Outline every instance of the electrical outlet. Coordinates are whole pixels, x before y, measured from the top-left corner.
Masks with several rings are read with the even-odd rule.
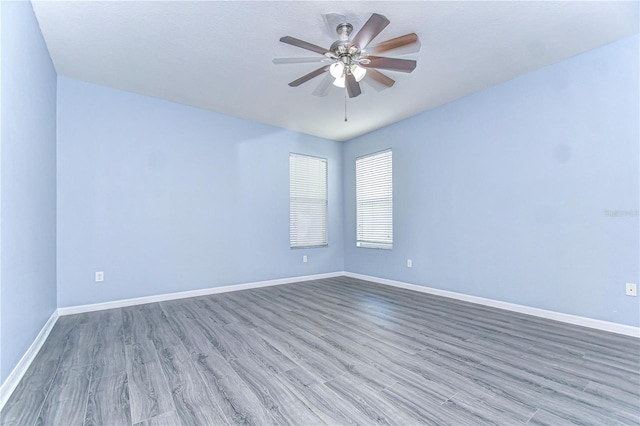
[[[632,296],[636,297],[637,295],[637,284],[633,283],[626,283],[626,295],[628,296]]]
[[[307,263],[308,260],[307,255],[303,255],[303,263]]]
[[[407,263],[406,263],[408,268],[412,268],[412,259],[407,259]]]
[[[104,272],[100,271],[96,272],[95,273],[95,282],[103,282],[104,280]]]

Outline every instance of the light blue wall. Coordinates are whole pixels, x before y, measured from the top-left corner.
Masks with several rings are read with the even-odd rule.
[[[169,102],[59,77],[58,92],[58,306],[63,307],[257,281],[338,271],[343,271],[341,143],[326,140]],[[293,250],[289,248],[289,151],[329,158],[329,247]],[[94,282],[94,271],[105,271],[105,283]],[[308,263],[302,263],[302,255],[308,255]]]
[[[1,2],[2,59],[1,174],[0,184],[1,202],[0,247],[1,338],[0,345],[1,362],[0,379],[4,382],[56,308],[56,74],[29,2]]]
[[[349,271],[634,326],[640,325],[640,299],[624,296],[625,282],[639,282],[639,98],[638,39],[637,35],[545,68],[348,142],[344,149],[345,221],[345,269]],[[390,251],[355,248],[354,161],[355,157],[389,147],[394,149],[394,250]],[[616,211],[634,216],[608,217],[604,211]],[[406,268],[407,258],[413,259],[413,269]]]

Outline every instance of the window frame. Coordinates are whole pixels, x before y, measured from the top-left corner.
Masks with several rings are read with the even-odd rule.
[[[391,147],[383,150],[357,157],[355,163],[356,193],[356,247],[387,250],[393,250],[393,152]],[[372,175],[376,170],[376,165],[369,164],[365,165],[370,170],[362,170],[363,160],[379,157],[373,160],[386,162],[377,168],[388,176],[388,181],[379,182],[380,179],[363,183],[360,179],[366,177],[370,180],[370,176],[361,176],[367,172]],[[381,183],[386,186],[382,189],[388,193],[375,197],[371,193],[362,195],[362,190],[371,190],[377,183]],[[373,238],[376,234],[380,235],[388,230],[387,238]],[[388,160],[381,156],[389,155]],[[367,208],[368,203],[368,213],[362,209]],[[388,215],[383,215],[386,208]],[[363,223],[368,217],[368,222]],[[366,230],[367,224],[370,229]]]
[[[291,249],[319,248],[328,246],[328,181],[329,163],[327,158],[291,152],[289,154],[289,224],[290,232],[289,245]],[[293,169],[295,158],[310,160],[316,160],[324,164],[324,185],[323,192],[324,198],[320,197],[313,197],[315,195],[312,190],[307,195],[311,196],[307,202],[300,201],[302,194],[295,194],[294,179],[301,177],[303,171],[297,170],[295,177]],[[319,228],[321,237],[317,238],[318,235],[312,235],[310,239],[305,240],[305,235],[302,235],[302,231],[307,230],[307,237],[309,237],[309,232],[314,233],[318,230],[313,228]],[[304,207],[306,207],[308,225],[300,224],[305,220]],[[298,180],[295,184],[298,189],[305,184]],[[313,222],[320,216],[321,224],[319,225]],[[322,209],[317,209],[319,203],[322,205]],[[322,181],[318,186],[322,188]],[[298,198],[298,202],[293,202]],[[318,215],[318,211],[322,212]]]

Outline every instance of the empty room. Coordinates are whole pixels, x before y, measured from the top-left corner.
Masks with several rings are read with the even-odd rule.
[[[514,425],[640,425],[640,141],[639,1],[19,1],[1,0],[0,213],[0,425]]]

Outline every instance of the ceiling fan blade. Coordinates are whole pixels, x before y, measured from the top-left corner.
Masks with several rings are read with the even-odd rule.
[[[345,76],[345,83],[349,98],[353,98],[359,96],[361,93],[361,89],[359,84],[351,73],[346,73]]]
[[[369,63],[360,63],[361,66],[368,68],[376,68],[408,73],[412,72],[415,68],[417,64],[417,61],[404,59],[381,57],[374,56],[370,56],[365,59],[369,59]]]
[[[326,96],[328,93],[333,81],[333,78],[330,73],[326,73],[325,76],[318,85],[312,94],[312,95],[322,97]]]
[[[361,50],[365,48],[390,22],[385,16],[374,13],[353,38],[349,44],[349,47],[356,46]]]
[[[275,64],[282,64],[303,63],[316,63],[326,61],[331,61],[331,59],[323,56],[319,56],[317,57],[301,57],[279,58],[275,58],[271,61]]]
[[[380,72],[375,69],[368,69],[364,82],[365,81],[371,85],[376,91],[380,91],[393,86],[395,84],[395,80]]]
[[[318,53],[323,55],[327,53],[332,53],[326,49],[308,42],[289,36],[285,36],[279,39],[282,42],[288,44],[308,50]]]
[[[289,86],[294,87],[296,87],[328,71],[329,70],[329,66],[323,66],[289,83]]]
[[[408,46],[414,44],[419,43],[418,35],[414,33],[410,33],[405,35],[388,40],[375,45],[367,49],[367,52],[371,54],[379,54],[387,52],[402,47]]]

